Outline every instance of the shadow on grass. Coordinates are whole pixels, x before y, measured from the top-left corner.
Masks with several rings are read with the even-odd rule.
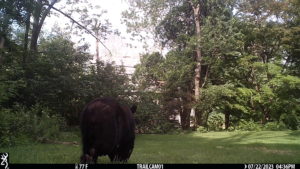
[[[222,138],[216,137],[210,137],[204,136],[207,134],[206,133],[202,135],[201,134],[193,135],[187,135],[187,137],[195,137],[203,140],[207,139],[209,143],[210,142],[224,143],[237,144],[261,143],[262,143],[266,144],[271,143],[277,144],[275,143],[282,144],[291,144],[300,145],[300,142],[294,140],[300,140],[300,131],[287,131],[283,132],[263,131],[257,132],[253,131],[251,132],[228,132],[226,133],[229,133],[228,136],[219,136]],[[216,132],[216,135],[221,134],[226,132],[221,132]]]
[[[292,136],[296,136],[300,137],[300,131],[298,130],[299,131],[294,131],[289,134]]]
[[[145,135],[137,135],[134,149],[131,157],[128,163],[300,163],[300,138],[299,131],[269,132],[261,131],[263,132],[225,132],[197,133],[195,132],[186,134],[162,135],[153,134]],[[19,146],[1,149],[1,151],[10,153],[10,159],[12,163],[78,163],[81,152],[81,145],[76,146],[72,145],[48,144],[32,144],[34,145]],[[80,141],[81,138],[71,133],[65,133],[62,141]],[[110,163],[109,158],[107,156],[98,158],[98,163]]]
[[[300,163],[300,143],[297,142],[298,138],[290,133],[266,132],[237,132],[233,133],[215,132],[217,133],[192,134],[194,133],[183,135],[139,135],[137,141],[133,156],[130,162],[135,163],[212,163]]]

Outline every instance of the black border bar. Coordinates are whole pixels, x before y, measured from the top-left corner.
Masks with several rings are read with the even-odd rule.
[[[177,168],[184,169],[182,168],[193,169],[197,169],[201,168],[206,169],[218,168],[223,169],[278,169],[300,169],[300,165],[298,164],[91,164],[85,165],[87,164],[9,164],[9,169],[24,169],[22,168],[31,169],[168,169]]]

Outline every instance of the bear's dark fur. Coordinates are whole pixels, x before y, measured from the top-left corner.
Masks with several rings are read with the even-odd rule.
[[[134,147],[135,131],[135,125],[133,115],[137,108],[135,105],[130,108],[126,106],[119,104],[116,100],[109,98],[100,98],[94,100],[87,104],[81,114],[80,121],[81,132],[82,136],[83,154],[81,157],[81,163],[96,163],[98,156],[108,155],[111,161],[116,161],[127,162],[132,152]]]

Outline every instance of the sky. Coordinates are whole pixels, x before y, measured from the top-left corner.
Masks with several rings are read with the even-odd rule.
[[[121,36],[114,35],[108,36],[108,39],[102,42],[111,50],[113,56],[109,56],[107,50],[100,46],[100,58],[108,62],[113,61],[118,65],[124,64],[127,68],[126,70],[129,74],[133,73],[134,69],[130,68],[139,63],[140,55],[145,52],[142,47],[142,43],[140,42],[130,40],[130,35],[126,31],[126,25],[121,23],[121,13],[128,8],[128,4],[123,0],[110,0],[112,1],[104,0],[88,0],[94,5],[98,5],[102,9],[108,11],[103,17],[108,19],[112,25],[112,29],[117,29],[121,34]],[[69,19],[60,14],[58,15],[52,15],[46,19],[45,25],[47,25],[42,28],[46,31],[51,31],[55,27],[60,26],[58,27],[64,28],[66,23],[70,23]],[[95,55],[95,40],[92,36],[87,34],[84,41],[90,44],[90,52]],[[65,4],[65,0],[62,0],[61,2],[55,5],[55,7],[60,8]],[[75,42],[78,41],[78,37],[72,35],[71,40]],[[88,12],[96,13],[100,11],[92,10]],[[126,44],[131,43],[134,47],[130,47]]]

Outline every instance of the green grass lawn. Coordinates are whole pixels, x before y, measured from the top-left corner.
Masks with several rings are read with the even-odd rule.
[[[223,132],[195,133],[172,135],[137,135],[134,151],[128,163],[300,163],[300,131],[262,131],[260,132]],[[0,152],[10,152],[10,163],[78,163],[81,152],[80,146],[76,145],[48,144],[31,144],[6,148],[0,148]],[[80,142],[79,136],[73,133],[63,133],[62,141],[75,141]],[[109,163],[109,158],[106,156],[98,159],[98,163]]]

